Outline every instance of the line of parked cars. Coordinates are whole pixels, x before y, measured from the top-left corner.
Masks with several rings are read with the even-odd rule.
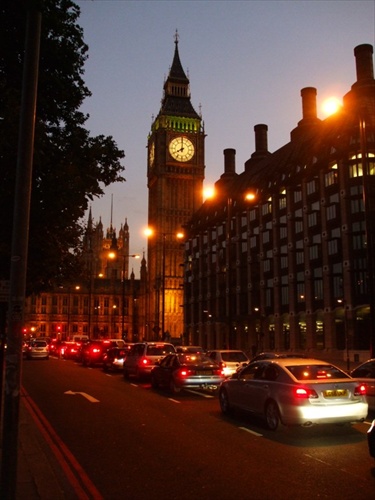
[[[309,426],[320,423],[348,423],[365,420],[369,409],[375,411],[375,358],[363,363],[349,374],[328,362],[309,358],[299,353],[261,353],[251,359],[243,351],[230,349],[205,351],[201,346],[178,346],[165,342],[152,342],[126,343],[120,339],[106,339],[83,342],[54,342],[49,348],[45,340],[35,340],[25,353],[28,358],[47,358],[51,354],[81,362],[83,366],[101,366],[104,371],[122,372],[125,379],[149,379],[153,389],[166,388],[176,394],[185,389],[209,390],[217,393],[221,410],[226,415],[239,410],[263,417],[269,429],[276,430],[280,424]]]

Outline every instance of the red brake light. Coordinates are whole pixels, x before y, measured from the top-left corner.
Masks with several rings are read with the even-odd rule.
[[[319,398],[315,390],[306,388],[304,387],[298,387],[294,389],[294,396],[300,399]]]
[[[146,365],[149,364],[149,360],[145,357],[141,358],[141,363],[142,365]]]
[[[366,390],[366,385],[364,384],[362,384],[358,386],[354,389],[354,395],[357,396],[365,396],[367,391]]]
[[[99,353],[100,352],[100,348],[95,348],[95,346],[92,350],[93,353]]]
[[[193,373],[192,370],[189,370],[185,368],[182,368],[178,370],[177,375],[179,377],[184,378],[192,374]]]

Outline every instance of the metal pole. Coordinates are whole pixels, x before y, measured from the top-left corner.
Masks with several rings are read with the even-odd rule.
[[[162,319],[162,324],[161,333],[162,339],[164,338],[165,326],[165,276],[166,262],[165,264],[166,256],[166,235],[164,232],[162,236],[163,237],[162,254],[162,316],[161,321]]]
[[[125,260],[126,256],[124,254],[123,259],[122,279],[122,331],[121,335],[123,339],[124,334],[125,314]]]
[[[16,499],[18,452],[18,437],[22,352],[22,332],[26,286],[27,257],[29,234],[29,226],[35,123],[41,26],[41,13],[32,5],[28,8],[25,47],[25,52],[18,150],[15,193],[10,271],[10,289],[8,331],[5,373],[2,456],[1,482],[0,487],[2,499]]]
[[[374,176],[369,175],[367,156],[367,146],[366,123],[364,114],[366,110],[362,109],[359,116],[360,138],[360,148],[362,160],[363,178],[363,193],[366,240],[367,267],[368,285],[368,291],[370,311],[370,358],[375,357],[375,295],[375,257],[374,253],[375,249],[374,240],[374,225],[373,218],[375,214],[374,199],[375,195],[374,182]]]

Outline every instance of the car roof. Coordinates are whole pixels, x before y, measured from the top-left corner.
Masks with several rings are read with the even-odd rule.
[[[322,365],[331,366],[332,364],[326,361],[316,359],[312,358],[274,358],[270,359],[267,359],[254,361],[253,363],[258,363],[277,364],[283,366],[287,366],[291,364],[291,362],[294,366],[315,365]]]

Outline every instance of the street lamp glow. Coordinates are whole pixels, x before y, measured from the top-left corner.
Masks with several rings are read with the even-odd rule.
[[[335,113],[341,109],[342,105],[339,99],[333,96],[328,98],[323,102],[322,106],[322,110],[325,116],[329,116]]]
[[[215,194],[215,190],[214,187],[210,186],[209,186],[204,189],[203,194],[204,199],[210,199],[214,198]]]

